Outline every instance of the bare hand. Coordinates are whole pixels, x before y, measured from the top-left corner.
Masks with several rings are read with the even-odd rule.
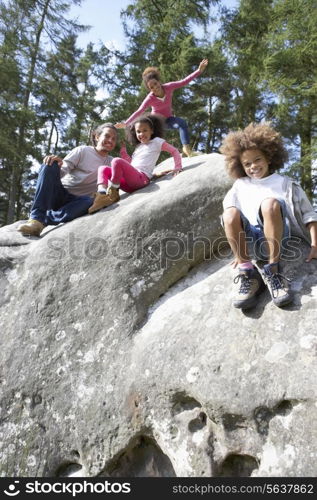
[[[237,260],[239,259],[235,259],[231,262],[230,263],[230,264],[234,270],[236,268],[240,265],[240,262]]]
[[[55,155],[49,155],[45,157],[44,156],[43,163],[50,166],[52,165],[54,161],[57,161],[59,167],[61,167],[63,162],[63,159]]]
[[[203,72],[207,66],[208,64],[208,59],[203,59],[200,63],[198,68],[200,72]]]
[[[120,123],[116,123],[114,126],[119,129],[125,128],[126,126],[125,122],[118,122]]]
[[[179,170],[174,171],[176,170],[172,171],[175,173],[173,173],[173,177],[174,177],[180,174],[183,170],[181,169],[177,169]]]
[[[308,257],[306,258],[305,262],[309,262],[313,259],[317,259],[317,248],[316,246],[312,246],[309,253]]]
[[[169,170],[164,170],[160,172],[154,174],[154,177],[159,178],[168,174],[174,171],[174,169],[167,169]]]

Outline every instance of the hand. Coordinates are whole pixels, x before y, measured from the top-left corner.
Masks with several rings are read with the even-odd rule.
[[[119,129],[125,128],[126,126],[125,122],[118,122],[120,123],[116,123],[114,126]]]
[[[317,259],[317,246],[311,246],[311,248],[309,254],[306,259],[305,262],[309,262],[313,259]]]
[[[183,170],[181,169],[176,169],[178,170],[173,170],[174,174],[173,172],[173,177],[175,177],[180,174]]]
[[[240,261],[239,263],[238,259],[234,259],[231,263],[230,261],[230,265],[231,265],[233,269],[237,268],[238,265],[239,267]]]
[[[44,156],[43,163],[50,166],[52,165],[54,161],[57,161],[59,167],[61,167],[63,162],[63,159],[55,155],[49,155],[45,157]]]
[[[203,72],[207,66],[208,64],[208,59],[203,59],[200,63],[198,68],[200,72]]]
[[[158,172],[153,175],[155,178],[159,178],[168,174],[174,171],[174,169],[170,169],[166,170],[163,171],[159,172]]]

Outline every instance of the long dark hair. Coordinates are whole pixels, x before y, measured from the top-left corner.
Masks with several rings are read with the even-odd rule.
[[[130,144],[135,145],[141,144],[140,143],[136,136],[135,127],[136,123],[148,123],[152,130],[151,140],[156,137],[164,138],[164,123],[163,119],[160,115],[152,114],[147,114],[139,117],[132,122],[126,130],[126,137]]]

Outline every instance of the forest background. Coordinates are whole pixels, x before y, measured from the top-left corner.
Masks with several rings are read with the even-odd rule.
[[[239,0],[235,8],[230,8],[222,0],[131,0],[121,12],[125,41],[124,50],[98,42],[81,47],[77,38],[88,28],[74,20],[71,11],[74,6],[81,6],[81,0],[0,0],[0,226],[27,217],[34,191],[37,171],[43,157],[49,153],[65,156],[73,147],[88,143],[91,130],[104,121],[117,122],[126,119],[139,105],[147,93],[141,82],[141,73],[147,65],[160,67],[163,82],[180,79],[196,69],[201,59],[208,57],[209,64],[205,72],[188,86],[174,94],[173,107],[176,114],[185,118],[190,125],[192,147],[202,152],[217,152],[223,137],[228,131],[243,127],[252,121],[271,120],[285,138],[290,156],[285,172],[298,180],[310,198],[316,203],[317,164],[316,106],[317,84],[317,0]],[[102,10],[102,5],[111,2],[100,0],[100,16],[104,16],[105,32],[111,20],[111,6]],[[179,147],[178,133],[169,132],[168,141]],[[216,36],[209,35],[216,26]]]

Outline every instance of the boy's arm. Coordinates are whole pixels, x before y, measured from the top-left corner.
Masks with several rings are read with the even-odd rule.
[[[307,225],[307,226],[309,230],[311,238],[311,249],[309,254],[307,258],[306,257],[306,262],[310,262],[313,259],[317,259],[317,222],[312,222]]]
[[[293,200],[298,203],[302,221],[307,227],[312,222],[317,222],[317,214],[315,210],[302,187],[298,183],[293,183]]]
[[[311,248],[309,253],[305,261],[309,262],[313,259],[317,259],[317,214],[314,209],[305,192],[299,184],[295,183],[293,185],[293,195],[298,202],[302,220],[308,229],[310,233],[311,243]]]

